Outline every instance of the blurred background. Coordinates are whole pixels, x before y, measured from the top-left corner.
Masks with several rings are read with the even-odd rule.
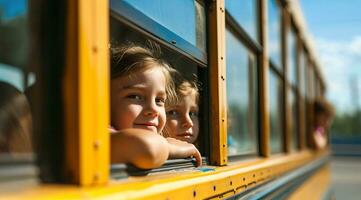
[[[310,36],[314,41],[314,45],[320,58],[321,64],[328,86],[327,97],[333,104],[336,110],[336,115],[331,130],[331,134],[332,160],[331,165],[332,169],[333,189],[336,199],[361,199],[361,176],[359,172],[361,171],[361,83],[361,14],[359,10],[361,7],[361,0],[349,0],[345,1],[333,0],[300,0],[300,4],[302,9]]]

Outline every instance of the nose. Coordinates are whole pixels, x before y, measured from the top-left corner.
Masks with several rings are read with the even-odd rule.
[[[155,102],[156,101],[147,101],[147,102],[144,109],[144,115],[152,117],[157,117],[159,114],[158,108]]]
[[[189,128],[193,127],[193,122],[188,114],[186,115],[185,115],[183,120],[182,127],[189,129]]]

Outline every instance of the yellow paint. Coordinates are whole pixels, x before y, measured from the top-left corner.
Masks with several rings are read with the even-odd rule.
[[[321,158],[329,153],[326,151],[320,152],[304,151],[286,156],[281,155],[276,157],[257,159],[252,161],[246,162],[233,163],[229,166],[219,167],[212,167],[215,171],[202,172],[194,170],[190,172],[183,171],[154,174],[143,177],[130,177],[126,179],[112,181],[105,186],[87,187],[64,186],[50,185],[27,188],[25,192],[14,194],[7,194],[6,199],[22,199],[26,197],[28,199],[168,199],[185,199],[224,198],[242,192],[244,189],[252,187],[272,178],[280,176],[284,173],[302,166],[310,161]]]
[[[260,25],[261,39],[261,46],[263,47],[262,52],[260,57],[259,55],[260,65],[260,71],[259,69],[260,77],[259,85],[260,93],[260,115],[261,121],[260,119],[260,124],[262,128],[261,130],[260,145],[262,147],[260,150],[261,155],[265,157],[269,157],[270,155],[270,109],[269,104],[270,106],[269,95],[269,76],[268,78],[269,70],[269,63],[268,56],[269,58],[268,47],[268,13],[267,6],[268,0],[260,0],[260,9],[261,9],[260,13],[261,17],[260,16],[261,21]]]
[[[80,0],[79,3],[79,50],[79,72],[79,81],[80,129],[80,184],[85,185],[107,183],[109,175],[109,142],[110,138],[108,129],[109,119],[109,79],[108,34],[109,14],[108,1],[96,0]]]
[[[110,161],[109,148],[109,142],[110,138],[108,130],[109,118],[109,57],[108,53],[109,31],[109,10],[108,1],[96,0],[77,0],[79,1],[68,0],[68,7],[69,9],[67,17],[68,27],[66,51],[67,51],[64,87],[65,114],[66,146],[66,173],[71,175],[67,178],[69,182],[78,184],[84,186],[102,184],[107,183],[109,178],[109,165]]]
[[[309,200],[318,200],[323,199],[324,196],[327,191],[329,186],[330,186],[330,170],[328,165],[326,166],[325,166],[321,169],[317,171],[317,173],[299,187],[289,198],[291,200],[302,200],[306,199]]]
[[[109,40],[108,37],[108,1],[95,0],[91,1],[86,0],[82,0],[80,7],[80,48],[80,81],[80,94],[81,116],[79,116],[81,120],[81,125],[80,129],[81,135],[81,155],[85,155],[81,159],[81,181],[82,185],[102,183],[106,183],[108,179],[109,169],[109,133],[107,129],[109,122],[109,62],[107,45]],[[91,138],[89,134],[93,134]],[[93,160],[93,162],[88,161]]]
[[[209,80],[211,91],[210,95],[211,113],[210,112],[211,124],[212,150],[210,160],[213,165],[227,165],[227,104],[225,87],[226,89],[226,84],[225,39],[225,13],[224,0],[217,0],[211,2],[210,8],[208,13],[209,23],[208,29],[209,43],[209,52],[208,56],[209,60],[209,66],[210,73]]]

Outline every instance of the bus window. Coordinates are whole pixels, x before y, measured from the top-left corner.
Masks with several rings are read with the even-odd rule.
[[[269,0],[267,1],[268,7],[268,22],[269,32],[268,30],[269,36],[268,34],[269,42],[269,53],[270,61],[277,69],[282,70],[281,59],[281,14],[279,5],[277,0]]]
[[[287,49],[288,61],[287,65],[288,71],[287,76],[288,74],[288,80],[291,85],[296,86],[297,84],[297,42],[297,38],[294,30],[292,26],[290,26],[288,30],[287,39]]]
[[[203,1],[191,0],[177,0],[170,3],[164,0],[150,1],[142,1],[138,0],[134,1],[121,1],[111,0],[110,4],[112,12],[123,18],[127,19],[144,30],[151,33],[157,37],[183,50],[204,63],[206,62],[206,23],[204,3]]]
[[[308,97],[311,101],[312,100],[315,98],[315,81],[316,83],[315,77],[316,79],[314,67],[311,61],[308,66]]]
[[[248,35],[250,35],[253,40],[258,42],[258,25],[259,27],[258,18],[258,1],[256,0],[246,1],[230,0],[226,0],[225,3],[226,9],[230,14],[246,31]]]
[[[306,65],[307,61],[306,58],[306,53],[303,47],[302,47],[300,51],[299,58],[299,66],[298,71],[300,75],[299,84],[300,102],[300,116],[302,120],[299,121],[303,124],[300,124],[300,130],[302,130],[301,134],[303,139],[300,146],[304,147],[306,134],[307,130],[307,119],[306,91],[306,79],[307,75],[306,71],[307,67]]]
[[[298,90],[297,85],[298,76],[297,63],[297,51],[298,53],[297,44],[297,40],[296,33],[291,23],[287,33],[287,58],[288,56],[287,63],[287,77],[289,85],[288,95],[289,99],[290,111],[290,115],[291,119],[289,124],[291,125],[290,129],[291,133],[290,149],[293,150],[297,149],[299,146],[299,126],[298,122],[299,122],[297,102],[298,102],[297,94]]]
[[[307,81],[306,83],[307,71],[307,55],[304,49],[302,48],[299,55],[299,68],[300,76],[299,89],[301,96],[305,97],[307,92],[306,90],[307,86],[306,88]]]
[[[291,120],[290,125],[291,123],[291,130],[290,128],[291,133],[291,137],[290,146],[291,150],[295,150],[299,148],[299,131],[298,116],[297,99],[297,95],[295,91],[291,89],[289,89],[288,91],[289,97],[288,101],[289,99],[291,114]]]
[[[228,126],[227,130],[228,136],[228,156],[256,154],[258,150],[257,142],[258,142],[258,120],[257,71],[256,55],[253,52],[246,48],[242,42],[228,29],[226,29],[226,59],[227,67],[226,72],[227,82],[226,81],[227,88],[228,120]]]
[[[111,46],[119,46],[130,43],[146,47],[150,41],[159,45],[161,54],[160,57],[170,64],[171,67],[175,69],[186,79],[197,82],[201,94],[199,99],[200,107],[199,115],[200,123],[200,129],[198,139],[194,143],[204,156],[207,148],[205,143],[208,137],[207,129],[203,120],[208,118],[206,110],[203,111],[207,104],[202,101],[202,93],[207,90],[206,84],[202,84],[207,76],[205,60],[200,59],[195,52],[200,52],[205,51],[205,18],[204,9],[198,1],[176,1],[175,5],[161,1],[149,3],[137,1],[123,1],[127,3],[118,4],[116,1],[111,1],[110,32],[110,40]],[[112,165],[112,176],[116,178],[124,172],[124,166],[118,165]],[[129,21],[126,14],[119,13],[122,9],[139,17],[139,23],[135,24],[136,20]],[[177,38],[177,41],[183,41],[183,44],[187,44],[198,51],[188,51],[187,47],[172,42],[168,37],[173,38]],[[150,19],[154,25],[151,31],[147,25],[142,23]],[[181,16],[185,13],[193,13],[188,10],[194,10],[193,15],[188,15],[184,20]],[[127,170],[131,173],[139,173],[139,170]],[[169,163],[177,164],[177,161],[169,161]],[[162,168],[152,170],[154,173]],[[183,9],[187,11],[179,12],[179,9]],[[180,161],[184,167],[184,160]],[[198,27],[199,23],[204,25]],[[177,8],[177,13],[173,10]],[[161,7],[155,6],[159,4]]]
[[[284,122],[283,107],[283,84],[282,80],[274,71],[270,70],[269,73],[269,88],[270,110],[270,143],[271,153],[279,153],[283,151],[283,130],[284,125],[283,120]]]

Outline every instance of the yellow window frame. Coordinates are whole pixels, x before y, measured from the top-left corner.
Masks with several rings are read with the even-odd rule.
[[[64,89],[63,94],[64,98],[65,118],[65,170],[66,177],[68,182],[78,184],[82,186],[105,184],[109,179],[109,166],[110,162],[109,147],[109,143],[110,137],[108,129],[109,119],[109,57],[108,53],[109,31],[109,10],[108,1],[100,0],[68,0],[67,28],[66,43],[66,63],[64,81]]]

